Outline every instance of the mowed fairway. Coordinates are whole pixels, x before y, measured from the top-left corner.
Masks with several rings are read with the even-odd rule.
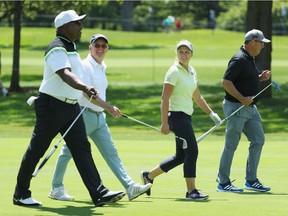
[[[65,186],[71,195],[75,196],[77,200],[69,202],[56,201],[49,199],[47,195],[51,187],[51,179],[54,166],[59,150],[52,157],[45,166],[33,180],[31,187],[34,197],[42,201],[44,206],[40,208],[26,208],[12,205],[12,195],[20,160],[29,140],[29,136],[16,138],[17,134],[12,133],[10,137],[0,139],[1,173],[0,183],[1,187],[1,202],[5,204],[1,208],[1,215],[121,215],[189,215],[193,214],[198,215],[242,215],[252,216],[259,215],[286,215],[287,211],[288,192],[285,186],[287,182],[287,165],[288,161],[287,148],[287,138],[286,134],[267,135],[267,142],[263,152],[261,164],[259,170],[259,175],[267,185],[272,186],[272,191],[267,193],[245,192],[241,194],[222,193],[216,192],[216,184],[215,179],[217,172],[218,163],[223,143],[223,137],[211,135],[200,144],[197,184],[199,189],[210,195],[209,200],[200,202],[186,201],[184,197],[185,193],[185,183],[182,177],[182,165],[155,180],[151,197],[144,195],[131,202],[125,197],[120,202],[100,208],[94,208],[88,194],[72,161],[65,177]],[[151,168],[174,151],[173,137],[159,135],[155,132],[148,131],[126,130],[128,135],[123,135],[123,130],[115,128],[112,131],[120,154],[128,172],[135,181],[139,181],[139,174],[141,170]],[[244,185],[245,163],[248,145],[244,138],[235,156],[231,177],[237,179],[235,185],[240,186]],[[93,155],[105,185],[112,190],[122,190],[121,186],[98,153],[95,146],[93,146]]]
[[[120,202],[98,208],[94,207],[72,160],[64,180],[65,186],[69,193],[76,197],[75,201],[65,202],[52,200],[47,196],[51,188],[51,180],[55,163],[60,149],[56,151],[36,177],[31,180],[32,197],[44,203],[42,208],[26,208],[12,205],[12,200],[17,174],[22,157],[28,145],[35,121],[33,109],[26,104],[26,100],[32,95],[36,94],[42,78],[44,50],[55,34],[55,29],[22,28],[20,68],[20,84],[27,92],[19,94],[13,94],[6,98],[0,97],[0,177],[1,201],[0,214],[4,216],[33,215],[94,215],[173,216],[177,215],[214,216],[286,216],[288,209],[288,150],[287,145],[288,119],[288,76],[287,72],[288,64],[287,57],[288,37],[273,36],[272,70],[272,79],[280,84],[281,91],[277,93],[272,89],[273,98],[260,100],[258,107],[262,116],[266,138],[258,173],[261,180],[273,189],[267,193],[245,192],[241,194],[222,193],[216,192],[216,178],[219,161],[224,141],[225,126],[223,125],[199,144],[199,153],[197,171],[197,187],[209,195],[209,200],[200,202],[186,201],[185,197],[186,187],[181,166],[156,179],[150,197],[144,195],[130,202],[125,196]],[[243,41],[243,33],[229,32],[217,30],[213,33],[208,30],[200,30],[184,31],[180,34],[118,32],[84,28],[81,41],[78,47],[82,59],[87,55],[87,42],[92,34],[101,32],[107,35],[110,41],[110,49],[105,61],[108,66],[107,74],[110,84],[108,91],[108,101],[117,106],[126,114],[157,127],[161,124],[159,110],[163,78],[167,69],[174,60],[175,54],[174,49],[177,41],[184,38],[191,40],[196,50],[191,63],[197,70],[201,90],[203,95],[216,112],[223,118],[221,105],[224,94],[220,82],[229,59],[239,48]],[[128,119],[113,119],[108,116],[108,123],[121,158],[129,174],[136,182],[140,182],[140,171],[147,169],[151,169],[164,159],[174,153],[174,143],[173,136],[165,136],[154,130],[138,124]],[[9,87],[12,63],[13,28],[0,28],[1,38],[2,69],[1,80]],[[244,182],[246,161],[249,144],[247,139],[243,136],[234,158],[231,176],[231,180],[236,179],[235,185],[243,188]],[[110,170],[92,142],[93,157],[105,185],[112,190],[123,190],[122,186]],[[198,137],[213,126],[213,122],[196,107],[194,115],[194,128]],[[61,138],[57,136],[51,144],[50,149]]]

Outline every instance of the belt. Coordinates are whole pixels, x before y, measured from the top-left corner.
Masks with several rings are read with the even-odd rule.
[[[231,101],[225,98],[225,100],[226,100],[232,103],[237,103],[242,105],[242,103],[233,101]],[[254,107],[255,103],[253,103],[247,106]]]
[[[57,96],[56,98],[54,95],[55,98],[59,100],[68,104],[76,104],[77,103],[77,99],[71,99],[63,97],[58,96],[60,97]]]
[[[96,111],[90,108],[86,108],[84,109],[88,111],[96,114],[99,115],[103,113],[103,111]],[[81,107],[82,109],[85,107]]]

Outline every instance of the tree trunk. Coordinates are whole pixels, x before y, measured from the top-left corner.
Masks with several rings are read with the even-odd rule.
[[[12,92],[19,92],[22,90],[19,83],[19,70],[20,52],[20,48],[21,28],[21,22],[22,6],[22,2],[18,1],[15,1],[14,4],[14,37],[13,56],[13,64],[12,73],[9,91]]]
[[[262,31],[265,37],[266,38],[271,40],[272,38],[272,2],[271,0],[267,1],[255,1],[249,0],[248,3],[247,7],[246,22],[246,30],[249,31],[253,29],[258,29]],[[260,55],[255,58],[256,62],[256,64],[260,72],[261,72],[266,69],[271,70],[271,62],[272,44],[270,43],[265,43],[265,48],[261,51]],[[271,88],[269,88],[261,94],[261,97],[270,98],[272,97],[272,92]],[[262,89],[270,83],[271,83],[271,78],[270,80],[265,82],[261,82],[261,85]]]
[[[122,5],[122,11],[121,9],[122,17],[122,30],[125,31],[133,31],[132,21],[133,11],[133,1],[128,0],[124,0],[123,4]]]

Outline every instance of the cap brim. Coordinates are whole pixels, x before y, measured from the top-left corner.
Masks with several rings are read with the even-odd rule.
[[[108,45],[108,41],[107,37],[101,34],[99,35],[98,36],[93,38],[93,39],[90,40],[90,44],[94,43],[97,39],[101,38],[105,40]]]
[[[177,45],[176,50],[178,50],[181,46],[185,46],[186,47],[191,51],[193,52],[193,48],[192,47],[191,48],[189,44],[185,43],[181,43]]]
[[[83,20],[86,16],[86,14],[79,16],[76,18],[71,21],[74,21]]]
[[[265,43],[270,43],[271,41],[265,38],[261,41]]]

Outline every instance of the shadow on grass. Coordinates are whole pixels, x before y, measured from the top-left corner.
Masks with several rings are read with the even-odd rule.
[[[241,193],[237,193],[237,194],[242,195],[247,195],[258,196],[256,195],[263,196],[288,196],[288,193],[281,193],[267,192],[263,192],[251,191],[247,192],[249,191],[245,191]]]
[[[39,208],[38,206],[37,210],[41,212],[45,212],[54,213],[60,215],[77,215],[81,216],[81,215],[85,216],[90,215],[103,215],[103,213],[97,213],[97,208],[93,206],[88,206],[82,207],[70,206],[71,205],[64,207],[59,207],[55,208],[47,207],[44,206]]]
[[[153,85],[139,86],[112,86],[110,85],[107,91],[107,101],[116,106],[125,114],[139,120],[159,128],[161,123],[160,109],[162,85],[158,84]],[[28,86],[23,88],[25,93],[13,93],[7,97],[0,97],[0,116],[1,114],[0,123],[1,125],[12,124],[23,126],[34,126],[35,118],[33,107],[29,107],[26,102],[31,95],[36,95],[38,91],[38,87]],[[288,89],[287,84],[282,84],[280,92],[273,92],[273,98],[267,99],[262,99],[258,102],[257,106],[262,116],[263,125],[265,132],[288,132],[288,123],[287,119],[288,113]],[[218,113],[221,118],[224,118],[222,108],[222,102],[224,95],[223,88],[219,85],[201,85],[200,88],[203,96],[214,111]],[[213,125],[213,121],[194,104],[193,125],[195,132],[204,132],[210,129]],[[126,118],[116,119],[112,118],[108,113],[107,118],[108,126],[126,127],[130,127],[147,130],[147,127]],[[224,125],[212,133],[224,134]],[[31,77],[33,81],[40,81],[43,76],[35,76]],[[23,80],[29,80],[29,77],[23,77]]]
[[[170,200],[180,202],[188,202],[203,203],[207,203],[212,201],[210,199],[202,200],[195,200],[183,198],[167,197],[147,197],[147,199],[156,200]]]
[[[121,202],[107,202],[104,206],[104,207],[107,206],[105,207],[109,206],[117,208],[121,208],[125,206],[125,203],[124,205],[121,199]],[[93,205],[93,202],[92,201],[88,201],[74,200],[75,201],[70,201],[70,202],[82,204]],[[96,208],[101,208],[102,207],[98,207]],[[95,208],[97,207],[93,207]]]
[[[196,200],[181,198],[177,198],[179,199],[175,199],[175,201],[182,202],[188,202],[203,203],[208,203],[212,201],[210,199],[202,200]]]

